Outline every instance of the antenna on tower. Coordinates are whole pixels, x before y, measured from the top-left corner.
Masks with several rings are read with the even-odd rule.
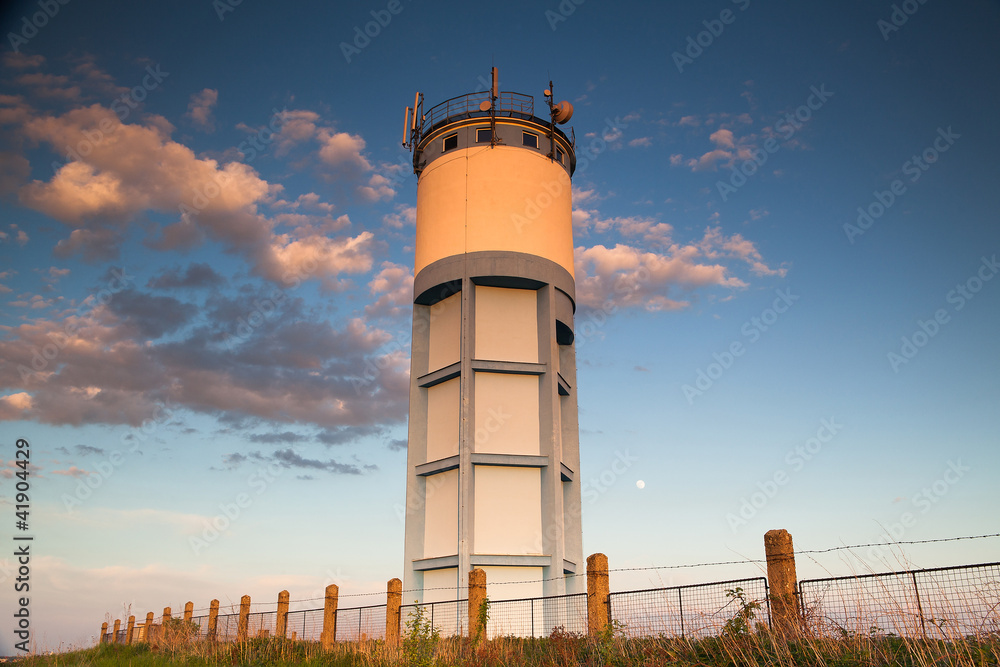
[[[496,130],[496,113],[497,101],[499,97],[498,74],[498,67],[491,67],[491,80],[492,78],[489,106],[491,134],[491,149],[498,144]]]

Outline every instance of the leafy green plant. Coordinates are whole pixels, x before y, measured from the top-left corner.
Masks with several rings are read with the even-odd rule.
[[[761,608],[761,602],[756,600],[748,600],[742,588],[737,586],[735,589],[726,589],[726,596],[738,605],[738,609],[733,617],[725,622],[723,629],[723,634],[729,636],[746,636],[754,630],[755,623],[756,613]]]
[[[477,630],[476,642],[480,641],[486,634],[487,625],[489,620],[489,612],[490,602],[488,597],[485,597],[481,602],[477,611]]]
[[[440,638],[440,633],[433,625],[423,606],[417,604],[409,614],[406,624],[407,631],[403,643],[403,649],[406,659],[406,664],[418,667],[425,667],[435,664],[435,650]]]

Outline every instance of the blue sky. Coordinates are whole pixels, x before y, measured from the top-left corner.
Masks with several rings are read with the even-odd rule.
[[[492,64],[500,68],[500,89],[540,96],[551,77],[557,98],[573,101],[579,168],[574,180],[578,350],[585,551],[607,553],[612,569],[761,558],[763,532],[786,527],[799,549],[996,533],[1000,280],[996,174],[1000,3],[966,1],[799,3],[719,2],[302,3],[292,6],[223,0],[158,4],[69,1],[41,17],[38,2],[12,3],[4,10],[0,108],[0,413],[4,533],[13,532],[14,441],[31,442],[32,615],[39,648],[86,644],[104,618],[220,599],[270,602],[286,587],[294,600],[315,597],[332,581],[346,594],[377,591],[401,572],[409,329],[416,181],[400,143],[404,108],[419,89],[429,105],[482,88]],[[799,557],[801,576],[996,561],[996,539]],[[732,578],[759,571],[751,565],[613,574],[615,588]],[[0,610],[14,605],[7,556]],[[3,630],[0,653],[10,652],[11,634]]]

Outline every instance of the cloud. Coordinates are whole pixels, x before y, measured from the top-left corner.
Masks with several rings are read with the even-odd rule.
[[[3,330],[0,339],[0,390],[9,394],[0,399],[0,420],[29,419],[48,424],[125,424],[136,426],[162,415],[164,409],[189,411],[236,421],[245,417],[277,423],[313,425],[321,429],[366,428],[405,420],[409,380],[407,359],[392,355],[371,380],[368,369],[391,335],[356,318],[336,329],[323,314],[306,311],[304,303],[273,287],[269,290],[244,290],[235,298],[212,293],[201,306],[167,297],[162,301],[141,292],[115,294],[110,303],[57,319],[35,319]],[[38,356],[41,349],[53,350],[47,357]]]
[[[178,267],[166,269],[156,276],[147,281],[147,287],[159,289],[178,288],[218,287],[226,282],[225,278],[215,272],[208,263],[191,263],[182,274]]]
[[[299,468],[323,470],[338,474],[360,475],[366,472],[377,470],[377,465],[366,465],[362,467],[352,464],[345,464],[332,460],[322,461],[314,459],[306,459],[290,449],[277,451],[273,456],[273,460],[286,468]]]
[[[649,137],[639,137],[641,138],[636,138],[629,141],[628,144],[631,147],[648,147],[652,145],[652,139]]]
[[[26,413],[30,412],[33,405],[33,398],[28,392],[19,392],[5,396],[0,396],[0,421],[15,420],[22,419]]]
[[[85,477],[91,474],[91,472],[86,470],[81,469],[74,465],[65,470],[53,470],[52,474],[72,477],[77,478]]]
[[[241,253],[250,260],[253,273],[285,285],[314,276],[325,280],[328,287],[336,287],[338,274],[366,272],[371,266],[371,234],[365,231],[354,237],[330,238],[324,233],[274,234],[273,222],[258,212],[258,205],[265,202],[274,188],[245,163],[231,162],[221,165],[213,159],[196,157],[191,149],[168,138],[173,127],[163,119],[152,119],[146,124],[122,124],[111,110],[95,105],[57,116],[38,117],[26,123],[25,132],[33,140],[47,142],[57,150],[87,142],[87,155],[61,166],[49,182],[34,180],[20,190],[21,202],[74,228],[68,237],[57,244],[55,251],[60,258],[80,254],[92,262],[116,257],[130,222],[144,211],[180,212],[180,220],[163,228],[159,237],[146,241],[149,246],[163,250],[192,248],[207,238],[221,242],[228,251]],[[301,267],[315,262],[315,271],[303,271]]]
[[[405,226],[415,226],[416,222],[416,207],[401,204],[396,206],[395,212],[383,216],[383,223],[388,227],[395,229],[401,229]]]
[[[369,283],[369,289],[372,296],[377,298],[374,302],[365,306],[365,314],[369,317],[394,317],[411,310],[413,297],[413,285],[414,277],[411,268],[390,262],[383,262],[381,269]]]
[[[672,241],[661,251],[656,252],[621,243],[610,247],[603,245],[575,248],[577,300],[584,307],[606,309],[610,303],[617,307],[639,307],[649,311],[674,310],[686,308],[694,291],[715,288],[738,290],[747,287],[748,283],[734,273],[734,269],[725,263],[734,260],[745,262],[753,275],[785,277],[786,268],[773,269],[765,264],[755,244],[738,234],[726,237],[717,226],[706,229],[702,240],[682,245]]]
[[[75,450],[82,455],[102,455],[105,453],[105,449],[86,445],[76,445]]]
[[[213,114],[213,110],[217,103],[218,97],[218,90],[206,88],[199,93],[192,95],[191,99],[188,105],[188,110],[185,116],[191,120],[194,125],[208,132],[213,132],[215,128]]]

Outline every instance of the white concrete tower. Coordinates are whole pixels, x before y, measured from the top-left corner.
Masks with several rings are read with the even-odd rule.
[[[585,578],[564,575],[583,572],[574,327],[575,293],[571,212],[571,178],[575,165],[574,142],[556,126],[570,118],[573,108],[566,102],[553,105],[549,89],[539,118],[531,96],[498,91],[494,68],[492,90],[455,97],[424,112],[421,94],[408,110],[403,144],[411,149],[418,178],[405,541],[404,589],[423,589],[422,602],[464,598],[470,569],[478,566],[486,570],[489,596],[494,600],[584,592]],[[500,581],[540,583],[494,586]]]

